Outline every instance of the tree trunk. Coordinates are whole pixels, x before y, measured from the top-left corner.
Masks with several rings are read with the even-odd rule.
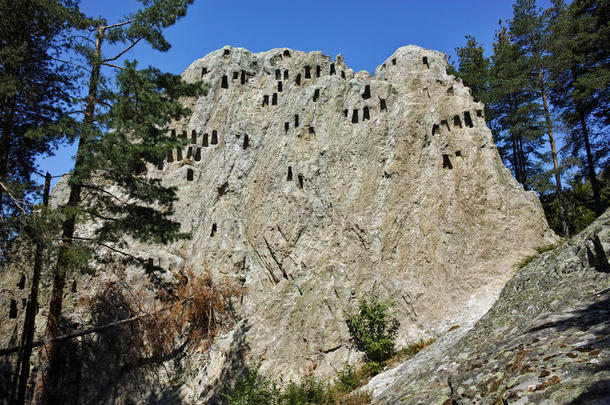
[[[517,141],[518,152],[520,165],[521,165],[520,169],[522,177],[522,182],[524,189],[524,190],[528,190],[527,179],[527,175],[526,160],[525,155],[523,151],[523,138],[520,136],[518,136]]]
[[[50,386],[48,386],[50,374],[57,350],[57,345],[53,339],[59,335],[59,328],[61,317],[63,301],[63,292],[65,284],[66,274],[69,269],[71,250],[76,222],[76,213],[69,209],[78,207],[81,201],[81,178],[84,161],[88,152],[87,138],[88,134],[86,133],[79,140],[76,160],[70,183],[70,193],[67,205],[68,210],[62,226],[62,240],[59,250],[57,264],[54,272],[52,292],[49,307],[49,314],[47,323],[46,336],[48,340],[41,349],[40,356],[40,367],[37,379],[33,403],[39,405],[49,403]],[[84,131],[93,124],[101,66],[101,47],[104,36],[104,28],[98,27],[93,65],[91,71],[87,101],[83,122]]]
[[[30,372],[30,362],[32,351],[32,344],[35,332],[35,319],[38,306],[38,296],[40,279],[42,268],[42,262],[43,246],[39,241],[36,245],[33,270],[29,300],[27,306],[22,335],[22,341],[16,368],[14,384],[10,402],[19,405],[25,404],[25,399]],[[45,185],[43,197],[43,202],[44,208],[48,206],[51,176],[47,171],[45,178]],[[16,400],[15,397],[15,389],[16,391]]]
[[[7,177],[8,173],[8,162],[10,153],[11,143],[12,124],[14,116],[14,106],[15,100],[13,96],[3,107],[2,120],[2,134],[0,140],[0,181],[4,181]],[[4,205],[3,201],[4,197],[4,190],[0,189],[0,214],[3,214]],[[6,102],[6,99],[1,101]]]
[[[556,184],[556,189],[555,193],[558,201],[560,212],[560,219],[562,226],[562,230],[565,236],[569,237],[570,236],[566,210],[563,196],[561,180],[558,159],[550,113],[547,100],[546,88],[545,88],[541,70],[539,68],[538,73],[538,77],[545,115],[545,119],[547,127],[547,132],[549,137],[549,141],[552,157],[554,169],[554,173]]]
[[[596,213],[598,216],[602,214],[604,210],[601,200],[599,186],[596,176],[594,162],[590,144],[588,130],[585,117],[583,113],[579,113],[583,132],[583,137],[585,145],[586,157],[587,157],[588,175],[592,187]]]

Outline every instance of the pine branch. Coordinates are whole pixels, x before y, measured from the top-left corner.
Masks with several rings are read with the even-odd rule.
[[[131,49],[139,42],[144,38],[142,37],[139,38],[133,42],[126,48],[118,54],[112,58],[105,59],[101,61],[103,63],[101,64],[106,64],[106,62],[110,62],[116,60]]]

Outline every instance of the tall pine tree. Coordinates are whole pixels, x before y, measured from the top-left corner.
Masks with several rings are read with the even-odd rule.
[[[606,134],[610,119],[609,111],[610,93],[610,23],[610,0],[575,0],[564,10],[563,1],[554,1],[554,8],[556,17],[551,25],[552,38],[549,44],[553,56],[550,70],[554,84],[551,90],[551,97],[569,131],[568,142],[576,156],[584,156],[584,173],[591,183],[595,210],[599,216],[604,210],[600,193],[600,186],[595,169],[606,160],[610,151]]]
[[[537,8],[535,0],[517,0],[513,7],[513,17],[509,24],[511,40],[523,56],[530,79],[526,83],[529,92],[536,94],[542,109],[532,109],[534,113],[540,112],[542,116],[532,118],[544,124],[549,143],[550,157],[553,167],[552,171],[555,181],[555,195],[559,205],[560,211],[559,219],[562,225],[562,231],[564,235],[569,235],[569,230],[566,211],[562,196],[561,172],[555,140],[554,127],[549,102],[549,88],[553,85],[550,81],[549,67],[551,56],[548,50],[549,37],[548,28],[549,23],[548,14],[543,14],[541,10]]]
[[[130,240],[145,242],[166,243],[189,236],[179,232],[179,224],[171,220],[175,189],[163,187],[159,179],[145,177],[148,166],[159,164],[178,141],[167,137],[168,123],[181,118],[189,112],[180,102],[180,98],[198,96],[203,91],[200,84],[186,84],[177,76],[162,73],[155,69],[137,70],[134,62],[119,67],[116,61],[140,42],[147,41],[154,50],[167,51],[170,46],[163,36],[162,31],[184,15],[191,0],[155,0],[143,2],[144,7],[113,25],[101,18],[88,20],[89,29],[94,35],[93,39],[86,38],[79,48],[89,65],[88,91],[83,101],[83,117],[79,127],[76,160],[69,181],[70,190],[62,224],[61,241],[53,274],[53,281],[46,332],[47,342],[41,350],[41,362],[35,390],[34,403],[45,404],[53,401],[53,390],[49,383],[58,347],[53,340],[60,332],[64,288],[68,274],[79,270],[100,247],[116,253]],[[84,236],[76,233],[77,224],[85,221],[100,224],[92,235]],[[103,55],[104,46],[122,44],[123,50],[112,56]],[[104,77],[102,70],[106,66],[117,72],[115,85],[107,85],[113,77]],[[131,256],[136,261],[144,264],[143,260]]]
[[[76,13],[76,2],[71,0],[30,0],[26,2],[10,0],[0,0],[0,100],[0,218],[0,259],[5,254],[11,239],[21,231],[21,217],[30,212],[28,203],[35,201],[36,182],[32,179],[35,169],[35,160],[38,156],[51,153],[55,145],[63,138],[71,122],[67,113],[75,90],[73,84],[77,75],[70,65],[59,61],[65,50],[65,38],[71,29],[73,17]]]
[[[525,189],[529,189],[532,177],[538,173],[540,168],[534,160],[537,151],[540,145],[543,132],[541,124],[538,119],[540,115],[539,106],[536,102],[536,96],[529,87],[530,77],[527,59],[519,47],[512,43],[508,29],[503,26],[496,33],[490,78],[490,88],[489,103],[494,112],[494,122],[492,127],[495,128],[496,141],[503,157],[512,169],[517,180],[522,184]]]

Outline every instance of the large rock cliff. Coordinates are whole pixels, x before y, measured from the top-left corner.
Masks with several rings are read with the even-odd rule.
[[[319,52],[306,53],[283,48],[255,54],[241,48],[224,47],[192,63],[181,76],[188,81],[203,80],[210,84],[208,96],[186,101],[194,113],[187,119],[172,125],[174,134],[187,138],[189,145],[172,153],[161,167],[151,167],[150,174],[179,189],[175,216],[193,239],[167,246],[130,245],[130,252],[164,268],[202,270],[208,267],[216,277],[228,276],[248,290],[234,305],[239,321],[234,329],[223,336],[181,381],[180,396],[200,399],[225,370],[238,341],[247,361],[262,360],[262,372],[293,378],[313,369],[317,375],[331,375],[343,362],[358,360],[350,348],[345,316],[361,296],[376,284],[383,297],[392,298],[400,322],[399,345],[434,334],[456,324],[471,324],[491,306],[502,287],[515,271],[515,264],[541,246],[555,241],[535,194],[523,190],[502,163],[484,119],[484,106],[472,100],[469,89],[448,73],[445,55],[413,46],[399,48],[371,76],[366,72],[353,73],[339,54],[334,60]],[[11,280],[3,283],[3,302],[17,297]],[[89,292],[98,286],[101,276],[85,279],[78,284]],[[60,182],[54,192],[55,204],[65,197],[65,182]],[[141,269],[132,269],[129,277],[143,277]],[[8,312],[2,311],[3,326]]]
[[[377,376],[364,388],[374,392],[376,404],[564,404],[583,404],[600,405],[610,403],[610,319],[608,315],[610,298],[610,265],[607,260],[610,249],[610,212],[609,210],[583,232],[550,252],[543,254],[521,270],[507,283],[498,299],[487,314],[471,329],[467,326],[446,333],[435,343],[404,364]]]

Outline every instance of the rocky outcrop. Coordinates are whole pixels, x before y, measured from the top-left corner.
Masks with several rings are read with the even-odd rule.
[[[535,194],[523,190],[503,165],[485,123],[483,105],[473,101],[468,88],[446,72],[447,63],[443,54],[413,46],[400,48],[378,68],[372,77],[366,72],[353,73],[340,55],[333,60],[319,52],[306,53],[283,48],[255,54],[241,48],[224,47],[194,62],[182,75],[187,81],[204,80],[211,86],[207,96],[185,101],[194,111],[188,119],[173,124],[170,135],[185,137],[187,146],[174,151],[161,167],[151,168],[150,174],[179,189],[175,216],[193,239],[168,246],[130,245],[131,252],[164,268],[202,270],[208,267],[217,277],[228,276],[248,290],[234,305],[239,322],[235,328],[219,339],[210,352],[187,367],[180,381],[182,398],[204,398],[239,350],[241,363],[260,358],[263,372],[297,378],[309,369],[321,376],[333,375],[339,364],[358,360],[351,348],[344,314],[376,283],[383,297],[393,299],[400,322],[399,345],[440,332],[455,324],[473,323],[491,306],[505,282],[514,274],[515,264],[538,247],[555,241]],[[93,291],[105,275],[79,280],[77,290]],[[141,269],[129,269],[129,280],[135,287],[143,276]],[[66,197],[60,182],[53,193],[56,204]],[[12,285],[5,284],[3,302],[7,301]]]
[[[606,404],[610,402],[610,270],[608,260],[610,249],[610,212],[607,212],[581,234],[550,252],[543,254],[524,268],[506,284],[497,301],[486,315],[469,331],[462,328],[450,332],[412,359],[394,369],[376,376],[364,389],[373,390],[376,404],[500,404],[504,403],[517,404],[531,403],[542,404]]]

